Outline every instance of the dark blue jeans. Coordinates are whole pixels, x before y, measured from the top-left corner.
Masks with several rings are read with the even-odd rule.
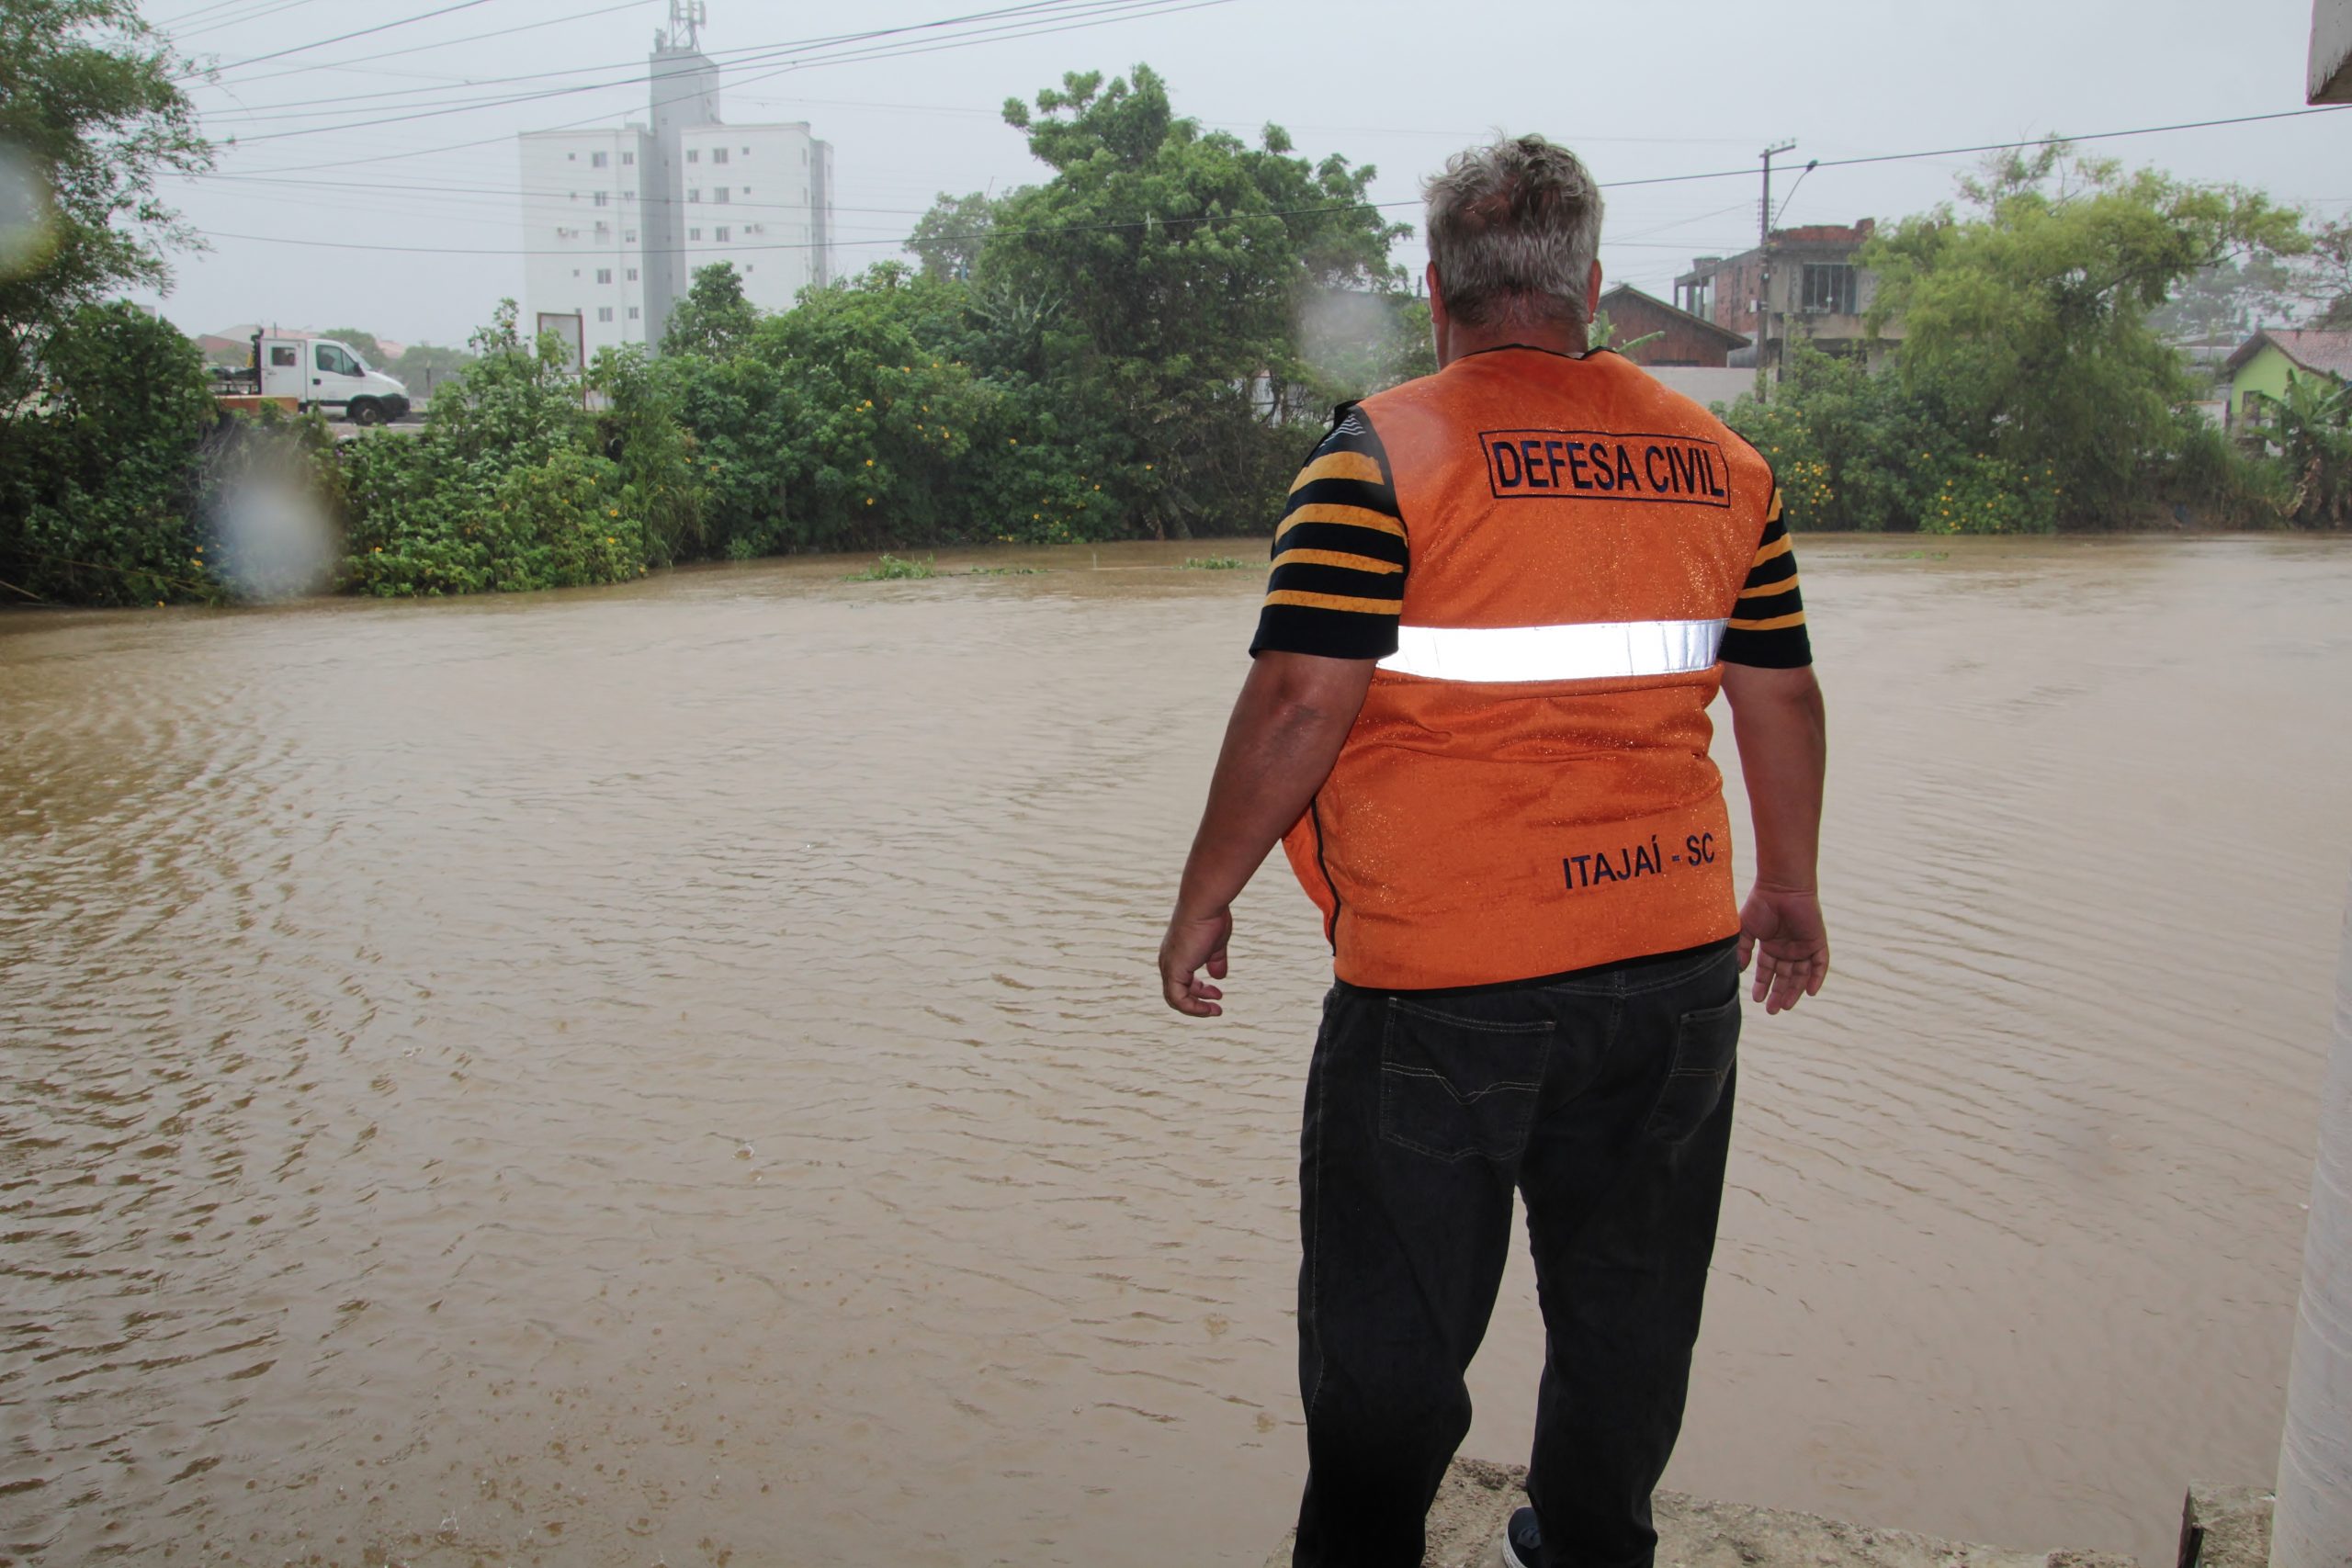
[[[1649,1568],[1656,1546],[1650,1499],[1679,1432],[1719,1211],[1733,1107],[1739,1006],[1736,958],[1727,944],[1517,986],[1461,992],[1379,993],[1340,984],[1329,994],[1309,1077],[1304,1134],[1300,1340],[1310,1466],[1295,1553],[1295,1568],[1419,1568],[1427,1508],[1472,1419],[1464,1374],[1484,1336],[1506,1264],[1515,1190],[1522,1193],[1546,1336],[1529,1482],[1551,1566]]]

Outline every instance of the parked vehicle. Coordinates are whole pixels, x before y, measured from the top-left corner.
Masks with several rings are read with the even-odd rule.
[[[313,409],[363,426],[400,420],[412,407],[405,386],[394,378],[371,368],[353,348],[334,339],[262,333],[254,333],[252,359],[245,368],[215,368],[216,397],[224,409],[254,409],[269,402],[298,412]]]

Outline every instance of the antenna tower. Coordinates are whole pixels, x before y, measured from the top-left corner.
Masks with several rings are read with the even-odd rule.
[[[699,28],[708,23],[706,0],[670,0],[670,27],[661,42],[665,49],[691,51],[699,49]]]

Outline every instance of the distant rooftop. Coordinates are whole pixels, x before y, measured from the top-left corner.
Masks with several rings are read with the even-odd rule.
[[[2256,355],[2266,343],[2275,346],[2300,368],[2352,381],[2352,331],[2282,329],[2259,329],[2230,356],[2226,368],[2232,373]]]

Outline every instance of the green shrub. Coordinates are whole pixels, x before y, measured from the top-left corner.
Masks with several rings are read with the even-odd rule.
[[[0,411],[0,578],[23,596],[85,604],[125,604],[216,599],[222,590],[204,561],[205,540],[194,511],[198,446],[219,418],[199,350],[175,328],[125,303],[80,306],[40,344],[29,399],[13,411]]]

